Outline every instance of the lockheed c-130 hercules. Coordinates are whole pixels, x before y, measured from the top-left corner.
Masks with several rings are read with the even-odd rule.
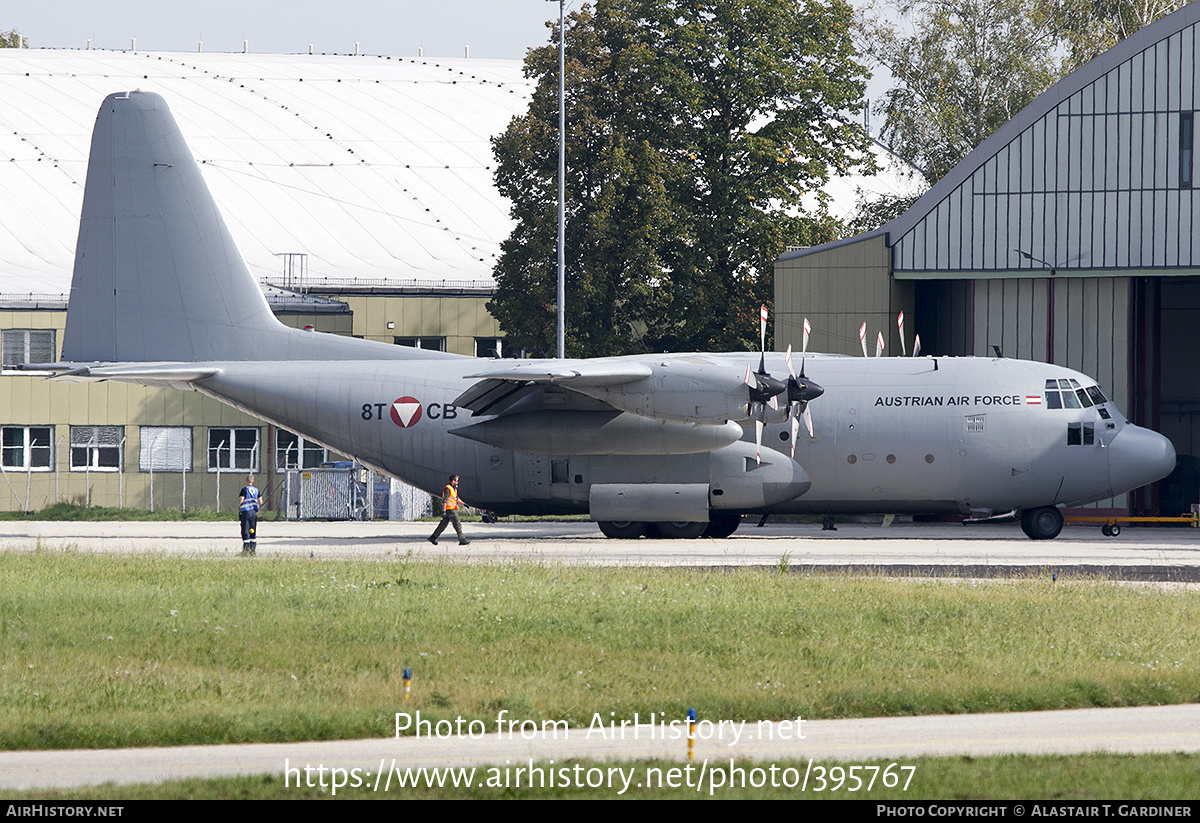
[[[608,537],[636,537],[651,529],[666,537],[728,536],[746,513],[955,513],[985,515],[1018,511],[1030,538],[1053,538],[1063,526],[1059,508],[1101,500],[1162,478],[1174,468],[1175,452],[1166,437],[1128,423],[1092,379],[1060,366],[998,358],[904,357],[864,358],[805,353],[798,376],[789,353],[665,354],[592,359],[513,361],[483,360],[289,328],[275,318],[236,248],[165,101],[154,93],[130,92],[107,97],[99,111],[93,134],[62,357],[53,367],[59,380],[110,380],[199,391],[435,494],[451,471],[459,475],[462,499],[498,513],[588,512]]]

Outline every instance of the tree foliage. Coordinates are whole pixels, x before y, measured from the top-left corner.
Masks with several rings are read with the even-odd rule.
[[[1182,0],[900,0],[864,15],[859,26],[864,50],[893,74],[895,85],[885,94],[877,109],[885,116],[881,137],[898,155],[923,171],[930,184],[939,180],[967,154],[1057,80],[1143,26],[1182,5]]]
[[[593,356],[648,351],[757,347],[757,306],[770,301],[773,260],[790,244],[814,244],[836,236],[831,221],[802,213],[801,196],[818,188],[833,170],[843,173],[863,161],[864,135],[833,116],[854,110],[862,96],[863,74],[850,39],[851,11],[841,0],[701,0],[600,0],[572,14],[567,31],[567,346],[569,354]],[[508,349],[553,352],[555,331],[557,160],[557,26],[548,45],[529,52],[524,71],[538,82],[529,109],[494,140],[497,187],[511,201],[516,227],[504,244],[496,270],[497,294],[488,306],[508,336]]]
[[[0,30],[0,48],[15,48],[28,47],[28,42],[23,40],[19,32],[15,28],[5,32]]]

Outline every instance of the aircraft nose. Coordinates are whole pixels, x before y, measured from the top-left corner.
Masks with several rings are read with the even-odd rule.
[[[1118,494],[1159,480],[1171,473],[1176,466],[1176,454],[1172,443],[1164,436],[1151,430],[1127,424],[1116,436],[1109,447],[1110,477],[1114,493]]]

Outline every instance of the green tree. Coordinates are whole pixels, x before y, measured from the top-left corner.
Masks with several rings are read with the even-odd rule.
[[[1061,58],[1055,57],[1061,20],[1047,11],[1043,0],[904,0],[894,7],[914,32],[906,35],[898,25],[879,15],[863,20],[863,38],[872,56],[892,73],[895,83],[878,106],[885,119],[880,138],[898,155],[921,170],[931,184],[942,177],[983,140],[1022,109],[1061,75]]]
[[[0,31],[0,48],[28,48],[28,42],[23,40],[19,32],[15,28],[6,32]]]
[[[1057,80],[1142,27],[1183,5],[1184,0],[897,0],[881,9],[875,8],[862,16],[859,29],[864,51],[891,72],[895,83],[876,107],[886,117],[880,136],[899,156],[923,171],[931,184],[941,178],[967,154]]]
[[[851,11],[844,2],[779,2],[775,0],[601,0],[572,14],[567,32],[567,346],[569,354],[594,356],[643,351],[757,347],[757,306],[770,301],[773,259],[789,244],[815,244],[836,237],[835,221],[802,212],[801,196],[819,188],[833,170],[843,172],[864,161],[864,134],[833,116],[853,112],[862,96],[863,74],[850,39]],[[512,202],[516,228],[504,244],[496,272],[499,290],[489,306],[508,336],[510,349],[553,352],[557,160],[557,30],[548,46],[530,52],[524,71],[538,82],[529,110],[495,140],[497,186]]]

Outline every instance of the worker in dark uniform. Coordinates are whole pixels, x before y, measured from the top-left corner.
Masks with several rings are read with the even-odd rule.
[[[443,511],[443,517],[434,532],[428,539],[432,544],[437,545],[437,539],[449,523],[453,525],[459,540],[459,545],[467,545],[470,541],[465,539],[460,522],[458,513],[459,505],[459,500],[457,491],[459,483],[459,475],[451,474],[443,491],[442,499]]]
[[[260,506],[260,494],[254,483],[254,475],[248,475],[246,484],[239,493],[239,515],[243,545],[242,555],[254,556],[256,552],[257,517]]]

